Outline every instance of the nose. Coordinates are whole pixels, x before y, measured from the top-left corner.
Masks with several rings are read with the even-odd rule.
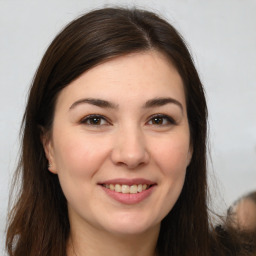
[[[146,165],[149,161],[149,153],[146,146],[145,139],[142,132],[141,132],[139,128],[135,129],[131,129],[123,130],[118,131],[118,134],[115,134],[115,136],[113,148],[111,154],[111,159],[114,164],[118,165],[122,165],[126,166],[126,168],[130,169],[134,169],[139,166]]]

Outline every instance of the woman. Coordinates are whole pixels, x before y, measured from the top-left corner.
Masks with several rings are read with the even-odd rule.
[[[6,244],[9,255],[66,255],[71,256],[94,255],[211,255],[224,255],[217,233],[211,231],[207,206],[206,161],[207,110],[203,88],[187,48],[177,31],[169,24],[154,14],[146,11],[109,8],[91,12],[70,23],[54,40],[45,54],[35,76],[31,89],[23,121],[23,140],[21,158],[16,174],[22,176],[22,185],[20,195],[10,215]]]

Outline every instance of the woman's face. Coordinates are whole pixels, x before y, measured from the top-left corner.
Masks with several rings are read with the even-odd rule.
[[[71,227],[79,228],[84,227],[88,230],[99,230],[117,234],[138,234],[153,229],[159,229],[161,221],[173,207],[179,196],[183,186],[186,170],[191,158],[190,137],[182,79],[172,64],[160,53],[155,50],[141,53],[135,53],[115,58],[97,66],[84,73],[62,90],[57,99],[54,120],[50,140],[44,139],[44,145],[47,157],[51,165],[50,171],[58,175],[62,189],[67,200]]]

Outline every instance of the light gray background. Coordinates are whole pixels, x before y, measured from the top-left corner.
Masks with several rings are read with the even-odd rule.
[[[65,24],[86,11],[106,5],[116,4],[126,6],[135,6],[143,7],[161,14],[169,20],[184,36],[190,48],[200,75],[205,87],[208,101],[209,111],[211,161],[209,162],[211,189],[214,203],[213,207],[218,212],[223,213],[228,205],[241,195],[256,188],[256,0],[154,0],[137,1],[63,0],[40,0],[36,1],[16,0],[0,0],[0,82],[1,94],[0,107],[1,111],[0,120],[0,229],[0,255],[4,255],[3,249],[5,224],[8,199],[8,191],[12,174],[15,167],[19,145],[18,133],[26,99],[27,91],[35,71],[45,50],[55,35]]]

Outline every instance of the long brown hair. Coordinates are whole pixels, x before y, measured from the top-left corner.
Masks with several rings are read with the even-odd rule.
[[[174,207],[162,222],[157,247],[158,254],[162,256],[167,255],[191,255],[204,256],[209,254],[210,236],[207,207],[206,159],[207,109],[203,88],[189,52],[183,40],[177,31],[167,22],[151,12],[136,9],[107,8],[93,11],[80,17],[69,24],[53,41],[46,52],[37,71],[32,84],[22,124],[22,147],[20,161],[16,173],[16,177],[21,177],[21,187],[19,196],[9,215],[9,224],[7,232],[6,246],[10,256],[51,256],[66,256],[66,245],[70,230],[68,217],[66,200],[62,192],[57,176],[48,171],[47,161],[40,138],[43,132],[51,131],[56,100],[60,91],[87,70],[111,58],[133,52],[138,52],[153,49],[160,51],[172,61],[183,80],[184,88],[186,96],[187,110],[193,149],[193,154],[191,162],[187,169],[184,187],[178,200]]]

